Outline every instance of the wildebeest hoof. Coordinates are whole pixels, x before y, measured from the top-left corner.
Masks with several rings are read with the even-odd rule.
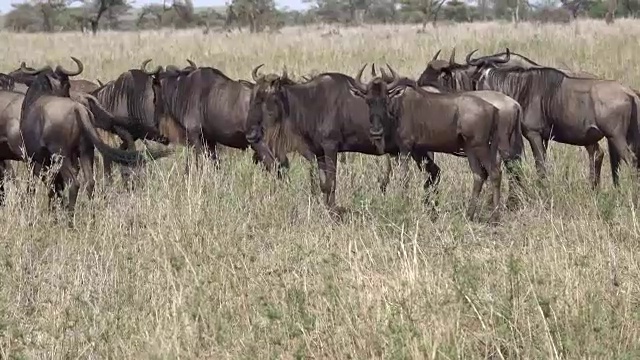
[[[347,213],[349,211],[344,207],[340,206],[336,206],[332,209],[329,209],[330,214],[333,219],[337,221],[341,221]]]

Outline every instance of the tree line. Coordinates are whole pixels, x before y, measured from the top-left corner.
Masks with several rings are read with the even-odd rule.
[[[611,24],[616,17],[636,17],[640,12],[640,0],[558,0],[544,0],[540,3],[533,3],[527,0],[392,0],[302,0],[311,5],[309,10],[297,11],[286,9],[277,9],[274,0],[233,0],[225,6],[217,8],[194,8],[192,0],[175,0],[169,3],[147,5],[140,9],[133,9],[131,0],[30,0],[26,2],[12,5],[13,9],[2,17],[2,26],[9,31],[22,32],[44,32],[79,31],[96,33],[101,30],[135,30],[169,28],[202,28],[205,33],[212,29],[227,31],[234,29],[246,29],[251,32],[276,31],[284,26],[320,23],[340,24],[345,26],[367,23],[406,23],[438,26],[438,21],[467,22],[496,20],[545,22],[567,22],[579,17],[600,18]]]

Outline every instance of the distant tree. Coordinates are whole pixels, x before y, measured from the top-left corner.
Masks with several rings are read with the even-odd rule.
[[[77,2],[84,4],[84,8],[83,21],[89,24],[91,31],[94,35],[97,33],[100,24],[100,20],[106,17],[110,18],[111,22],[117,22],[118,17],[125,14],[131,7],[131,6],[127,0],[70,0],[70,4]]]
[[[423,31],[426,27],[426,25],[430,19],[434,27],[437,21],[438,14],[446,0],[402,0],[403,10],[415,11],[420,13],[422,17],[422,25]]]
[[[274,0],[232,0],[227,11],[227,25],[234,22],[239,26],[248,26],[251,33],[260,32],[264,31],[267,25],[271,24],[273,27],[276,13],[275,4]]]

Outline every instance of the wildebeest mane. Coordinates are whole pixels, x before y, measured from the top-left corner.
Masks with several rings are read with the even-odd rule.
[[[342,73],[326,72],[314,76],[303,83],[296,83],[288,79],[281,79],[282,83],[280,94],[273,94],[281,97],[285,114],[281,115],[289,118],[288,122],[281,118],[273,124],[269,124],[265,129],[264,138],[267,145],[277,154],[281,154],[293,151],[298,151],[304,147],[303,141],[306,136],[315,133],[315,129],[328,111],[332,111],[337,120],[345,119],[351,116],[346,104],[346,100],[354,97],[350,92],[348,87],[351,77]],[[331,79],[340,86],[327,88],[325,84],[327,79]]]
[[[511,97],[520,103],[523,108],[528,107],[530,101],[536,96],[540,96],[544,99],[552,99],[560,88],[564,79],[571,78],[560,71],[553,68],[531,68],[513,67],[511,68],[496,68],[491,70],[487,75],[485,80],[489,83],[491,89],[496,89]]]
[[[127,109],[127,116],[134,121],[145,122],[149,120],[153,121],[155,119],[147,119],[147,115],[145,112],[145,103],[146,99],[140,95],[146,94],[147,86],[150,85],[149,76],[140,70],[136,69],[132,69],[120,75],[115,81],[107,83],[102,87],[95,90],[92,93],[108,110],[114,112],[117,108],[119,103],[124,101]]]

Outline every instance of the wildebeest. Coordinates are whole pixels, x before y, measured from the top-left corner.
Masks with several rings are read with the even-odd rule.
[[[19,68],[6,75],[16,82],[16,87],[14,90],[24,93],[26,93],[28,87],[34,79],[34,75],[30,74],[36,69],[29,67],[28,68],[24,62],[22,62]],[[72,79],[70,82],[70,91],[73,92],[88,93],[100,87],[100,85],[85,79]]]
[[[539,173],[545,174],[546,145],[550,139],[562,143],[580,146],[587,146],[595,144],[603,137],[607,137],[614,185],[618,186],[618,166],[621,158],[633,167],[637,167],[637,157],[640,150],[640,133],[638,129],[638,97],[633,90],[612,80],[573,77],[553,68],[539,67],[526,69],[519,67],[500,68],[494,64],[505,60],[486,58],[477,61],[471,58],[473,52],[467,55],[466,62],[473,67],[470,77],[478,89],[490,89],[502,92],[520,102],[524,112],[523,125],[523,133],[531,145]]]
[[[131,69],[123,73],[116,79],[107,83],[91,92],[107,110],[115,116],[130,119],[128,123],[119,123],[113,127],[113,131],[118,134],[123,141],[120,147],[122,149],[135,150],[135,141],[145,139],[159,142],[166,145],[170,141],[160,133],[160,122],[164,112],[158,76],[163,69],[160,65],[154,71],[147,71],[146,66],[152,59],[147,59],[142,64],[140,69]],[[104,174],[110,183],[111,180],[111,160],[104,158]],[[128,178],[123,171],[122,176]]]
[[[470,79],[464,76],[452,76],[451,73],[457,69],[458,64],[455,63],[455,47],[451,54],[449,61],[437,60],[438,52],[429,64],[418,80],[417,84],[422,87],[431,86],[438,88],[439,90],[460,92],[478,97],[490,103],[499,109],[499,125],[500,131],[505,131],[510,132],[517,127],[516,133],[522,134],[521,126],[523,111],[519,103],[510,97],[498,91],[486,90],[473,90]],[[519,170],[522,158],[518,155],[505,160],[505,166],[511,178],[510,195],[509,203],[513,203],[515,193],[511,191],[513,186],[521,186]],[[516,154],[522,154],[524,146],[521,135],[515,139],[517,147]]]
[[[439,52],[439,50],[419,78],[419,84],[433,83],[437,83],[456,91],[470,91],[478,89],[472,77],[476,73],[477,67],[470,64],[459,64],[454,61],[454,51],[449,61],[441,60],[437,59]],[[520,54],[521,59],[515,61],[510,58],[501,58],[504,54],[500,53],[494,58],[487,56],[476,59],[477,63],[483,62],[487,59],[491,60],[494,67],[506,69],[515,67],[525,69],[539,69],[548,68],[538,64]],[[596,188],[599,184],[600,180],[600,174],[604,153],[596,141],[595,143],[585,146],[589,157],[589,175],[592,188]],[[577,74],[565,69],[557,69],[570,76],[576,77]],[[547,140],[543,140],[543,145],[546,150],[547,147]],[[595,78],[595,75],[589,74],[589,78]],[[579,74],[586,74],[582,72]]]
[[[26,73],[36,76],[29,87],[22,103],[20,127],[25,152],[23,156],[33,162],[33,176],[41,176],[41,172],[51,166],[56,155],[62,157],[61,169],[54,175],[53,187],[49,192],[49,203],[51,207],[54,196],[60,197],[65,187],[69,185],[69,196],[66,208],[70,213],[74,212],[76,199],[80,185],[78,179],[78,168],[81,167],[86,185],[88,196],[92,197],[94,188],[93,171],[94,145],[105,156],[116,162],[129,165],[144,161],[143,153],[121,150],[110,147],[101,141],[96,130],[94,117],[87,107],[70,98],[70,88],[69,77],[79,75],[84,68],[81,60],[71,57],[78,67],[76,72],[69,71],[58,65],[55,70],[48,66],[33,71],[21,69]],[[156,158],[168,155],[169,151],[150,154]]]
[[[211,67],[198,67],[185,73],[175,69],[167,71],[160,75],[160,84],[164,110],[167,120],[171,122],[171,126],[178,134],[178,139],[185,144],[194,148],[196,155],[196,164],[198,164],[200,155],[205,148],[209,150],[213,159],[217,160],[216,147],[218,143],[232,148],[243,149],[252,148],[261,158],[254,156],[254,160],[262,161],[267,169],[272,169],[276,162],[271,152],[267,149],[257,150],[264,145],[260,143],[250,143],[245,136],[247,129],[247,117],[253,84],[244,80],[232,80],[218,69]],[[288,163],[287,158],[282,158],[279,163]],[[187,160],[187,170],[190,165]]]
[[[349,83],[354,80],[349,76],[341,73],[327,72],[316,75],[303,83],[295,83],[289,79],[286,73],[278,77],[265,77],[253,76],[255,82],[248,119],[249,123],[247,137],[251,143],[264,142],[277,154],[297,152],[309,161],[316,160],[320,177],[320,188],[325,198],[325,203],[332,212],[339,210],[335,202],[337,155],[341,152],[355,152],[372,155],[397,154],[395,149],[383,147],[371,139],[367,104],[364,100],[349,93]],[[416,153],[416,158],[422,159],[425,153]],[[258,66],[253,72],[257,72]]]
[[[417,84],[406,81],[400,83],[400,79],[393,69],[387,64],[395,81],[388,83],[378,76],[366,84],[360,80],[366,64],[360,69],[354,81],[349,82],[350,90],[353,94],[366,100],[369,110],[370,124],[370,136],[377,142],[389,141],[403,153],[407,154],[418,151],[429,151],[449,153],[459,152],[463,148],[474,176],[473,189],[466,216],[472,221],[476,212],[477,199],[488,176],[492,184],[492,194],[493,210],[490,221],[495,222],[499,216],[501,174],[500,161],[518,155],[517,137],[521,135],[515,127],[509,131],[500,131],[499,109],[480,98],[466,93],[436,93],[423,90]]]

